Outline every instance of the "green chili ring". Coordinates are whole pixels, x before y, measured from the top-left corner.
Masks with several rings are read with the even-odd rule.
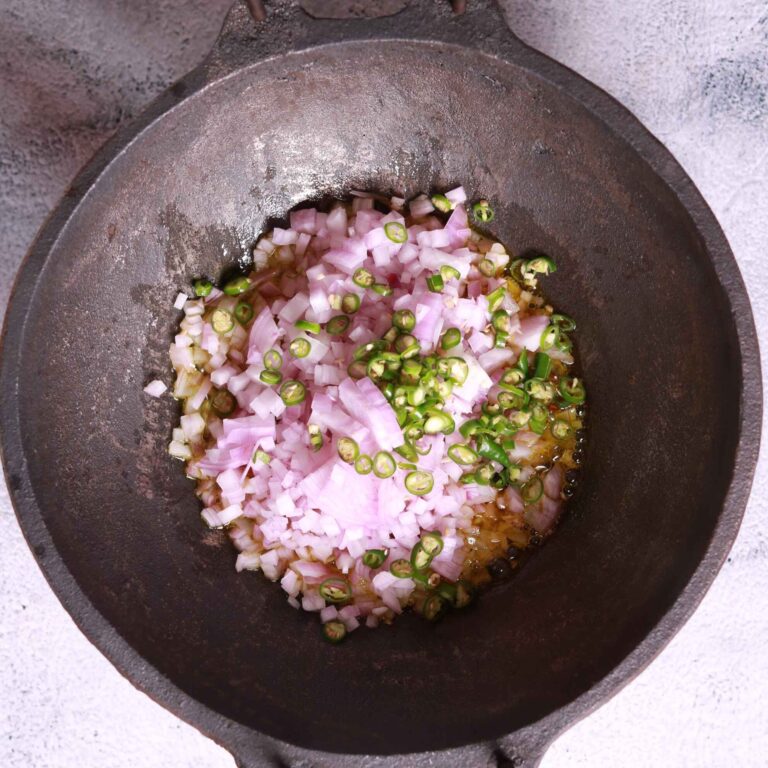
[[[348,601],[352,596],[352,590],[348,581],[340,577],[331,577],[326,579],[320,584],[319,591],[320,595],[326,602],[333,603],[342,603]]]
[[[383,451],[378,451],[373,458],[373,472],[378,478],[385,479],[392,476],[396,469],[396,463],[394,458],[389,452]]]
[[[540,477],[534,476],[523,485],[520,492],[523,502],[527,505],[533,504],[540,500],[543,494],[543,483]]]
[[[284,403],[288,406],[300,405],[306,399],[306,387],[300,381],[289,379],[284,382],[281,387],[279,393]]]
[[[356,441],[349,437],[341,437],[337,442],[337,450],[338,454],[343,461],[349,464],[354,464],[359,455],[359,447]]]
[[[422,496],[431,492],[434,486],[434,479],[431,473],[420,470],[416,470],[408,473],[404,482],[405,486],[409,492],[417,496]]]

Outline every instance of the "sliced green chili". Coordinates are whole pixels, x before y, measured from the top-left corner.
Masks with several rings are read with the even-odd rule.
[[[282,367],[283,359],[279,351],[275,349],[271,349],[264,353],[263,360],[265,368],[274,370],[278,370]]]
[[[384,297],[389,296],[393,293],[393,289],[387,284],[383,283],[374,283],[370,288],[377,294]]]
[[[362,361],[367,359],[377,350],[381,348],[381,342],[368,342],[361,345],[353,352],[353,361]]]
[[[254,454],[252,458],[253,462],[259,461],[263,463],[268,465],[271,461],[271,456],[267,453],[261,449],[257,449]]]
[[[420,386],[415,387],[408,387],[406,390],[407,403],[413,407],[417,407],[423,404],[426,398],[426,390]]]
[[[537,282],[537,272],[530,265],[530,261],[524,261],[520,269],[523,277],[523,279],[528,286],[535,286]]]
[[[529,269],[536,273],[547,275],[554,273],[557,269],[554,261],[550,258],[546,256],[539,256],[528,261],[527,265]]]
[[[444,287],[444,282],[443,277],[439,274],[434,274],[427,277],[426,281],[429,291],[436,293],[441,293]]]
[[[438,381],[435,385],[435,391],[443,400],[447,400],[451,395],[453,391],[453,384],[449,381]]]
[[[365,551],[362,557],[363,564],[370,568],[379,568],[385,561],[387,557],[387,552],[382,549],[371,549]]]
[[[586,391],[583,383],[577,377],[571,378],[562,378],[559,383],[558,387],[560,394],[565,401],[570,404],[578,404],[583,403],[586,398]]]
[[[414,359],[406,359],[403,363],[401,369],[401,380],[411,384],[417,383],[423,368],[422,364],[418,361]]]
[[[416,339],[413,335],[407,333],[399,336],[395,341],[394,346],[396,351],[402,354],[407,349],[418,343]]]
[[[339,620],[332,620],[322,624],[322,633],[325,640],[332,644],[337,644],[343,641],[348,633],[345,624]]]
[[[523,269],[526,263],[524,259],[516,259],[509,264],[508,271],[509,275],[517,282],[521,284],[526,281],[523,273]]]
[[[498,394],[497,399],[498,403],[504,411],[521,408],[528,404],[530,398],[529,394],[522,389],[515,387],[506,387],[503,391]]]
[[[226,294],[232,296],[239,295],[247,291],[250,286],[250,281],[246,276],[241,276],[232,279],[225,284],[222,290]]]
[[[403,309],[395,312],[392,319],[393,325],[397,328],[404,331],[410,331],[414,329],[416,322],[415,314],[410,309]]]
[[[556,419],[551,426],[552,435],[559,440],[566,440],[572,433],[572,428],[568,422],[562,419]]]
[[[396,463],[394,457],[388,452],[384,451],[380,451],[375,454],[373,461],[373,471],[376,476],[383,479],[392,476],[396,469]]]
[[[452,266],[448,265],[442,265],[439,269],[440,274],[444,281],[444,282],[448,282],[450,280],[456,280],[460,279],[461,275],[458,269]]]
[[[373,461],[369,455],[365,454],[360,454],[355,462],[355,469],[358,474],[367,475],[373,470]]]
[[[496,331],[494,338],[494,347],[500,349],[506,347],[509,337],[509,333],[502,331]]]
[[[320,324],[312,321],[301,320],[296,322],[295,326],[297,329],[312,333],[317,334],[321,332],[321,328]]]
[[[443,411],[437,410],[433,410],[428,413],[423,428],[425,434],[431,435],[443,433],[447,435],[452,433],[455,429],[455,423],[451,415]]]
[[[499,309],[494,311],[491,318],[491,323],[495,330],[508,334],[510,330],[510,314],[505,310]]]
[[[441,341],[441,348],[447,351],[457,346],[461,342],[462,336],[461,332],[458,328],[452,327],[446,330],[443,335]]]
[[[477,484],[485,486],[489,485],[492,478],[495,473],[493,466],[489,464],[484,464],[475,471],[475,477]]]
[[[463,358],[455,357],[450,357],[448,358],[444,358],[440,361],[446,360],[450,365],[448,372],[448,377],[454,382],[461,386],[465,383],[469,374],[469,368],[467,363]]]
[[[491,292],[487,297],[490,312],[495,312],[500,306],[506,294],[506,289],[503,284]]]
[[[495,276],[497,269],[496,264],[491,260],[487,258],[483,258],[478,262],[477,267],[481,274],[487,277],[491,277]]]
[[[425,551],[433,557],[435,557],[441,553],[444,547],[443,539],[440,533],[436,532],[428,532],[423,534],[420,539],[420,542]]]
[[[555,345],[559,338],[560,332],[557,326],[549,324],[542,333],[540,341],[540,348],[543,350],[549,350]]]
[[[413,570],[409,560],[400,558],[393,561],[390,566],[390,572],[398,578],[411,578],[413,574]]]
[[[352,594],[351,586],[347,580],[340,577],[330,577],[321,583],[319,589],[320,596],[327,602],[332,603],[340,603],[345,602],[351,598]]]
[[[361,303],[361,299],[357,294],[351,293],[347,293],[342,297],[341,304],[341,310],[348,314],[354,314],[359,310]]]
[[[337,451],[341,459],[346,463],[353,464],[359,455],[359,447],[355,440],[349,437],[342,437],[337,442]]]
[[[531,378],[525,384],[525,390],[535,399],[547,403],[553,400],[556,393],[555,387],[550,381],[543,381],[537,378]]]
[[[306,338],[298,337],[291,341],[289,348],[291,355],[298,358],[303,358],[308,356],[311,350],[311,343]]]
[[[418,455],[415,449],[412,445],[406,443],[402,445],[395,448],[395,452],[410,462],[414,462],[418,461]]]
[[[414,495],[420,496],[428,494],[434,488],[434,479],[431,473],[420,470],[417,470],[407,473],[404,483],[407,490]]]
[[[352,279],[357,286],[364,288],[369,288],[375,283],[375,279],[372,273],[366,269],[361,267],[354,272]]]
[[[484,425],[479,419],[469,419],[463,423],[459,429],[460,434],[466,439],[468,439],[473,435],[482,430]]]
[[[449,199],[445,195],[441,194],[436,194],[431,197],[432,205],[438,210],[444,213],[446,213],[452,210],[453,206]]]
[[[487,200],[481,199],[472,206],[472,214],[476,221],[482,223],[487,223],[493,220],[494,216],[494,212]]]
[[[534,373],[534,378],[543,379],[547,379],[551,371],[552,362],[550,357],[545,353],[539,351],[536,355],[536,359]]]
[[[279,384],[282,380],[282,374],[278,371],[270,369],[266,369],[260,372],[259,377],[262,382],[271,386]]]
[[[393,326],[382,336],[383,340],[392,345],[399,336],[399,330]]]
[[[512,368],[507,370],[503,373],[499,382],[499,386],[510,391],[520,388],[517,386],[525,379],[525,373],[518,368]]]
[[[313,424],[308,424],[307,428],[308,432],[310,445],[315,452],[320,450],[323,446],[323,437],[319,425]]]
[[[194,292],[197,297],[207,297],[212,292],[213,286],[210,280],[203,279],[197,279],[194,284]]]
[[[448,604],[444,598],[439,594],[435,592],[427,597],[423,605],[422,612],[423,617],[430,621],[436,621],[442,617],[448,608]]]
[[[387,369],[387,362],[382,356],[375,356],[368,361],[366,370],[368,377],[375,381],[377,381],[382,378]]]
[[[573,344],[569,337],[561,330],[560,331],[559,337],[555,344],[556,348],[561,351],[567,353],[572,350]]]
[[[226,417],[233,413],[237,405],[235,397],[228,391],[223,389],[219,389],[210,397],[211,406],[216,414],[221,417]]]
[[[463,465],[471,465],[477,462],[479,458],[477,453],[469,446],[464,444],[456,444],[449,447],[448,451],[448,455],[456,464]]]
[[[300,405],[306,399],[306,387],[300,381],[288,379],[281,386],[279,393],[284,403],[288,406]]]
[[[253,317],[254,313],[253,307],[246,302],[241,302],[236,305],[234,312],[235,319],[243,326],[245,326],[250,322]]]
[[[421,348],[419,342],[417,341],[402,350],[401,355],[402,359],[407,359],[412,357],[419,353]]]
[[[408,233],[406,227],[401,222],[389,222],[384,225],[384,233],[391,242],[399,244],[405,243],[408,238]]]
[[[411,554],[410,563],[414,571],[422,571],[429,567],[432,561],[434,556],[430,555],[422,546],[421,541],[413,547]]]
[[[510,466],[510,460],[502,446],[487,435],[483,434],[477,438],[476,442],[478,455],[483,458],[494,461],[505,467]]]
[[[229,333],[235,326],[235,322],[232,316],[232,313],[222,307],[218,307],[211,313],[211,325],[216,333],[220,334]]]
[[[560,314],[553,314],[550,319],[550,322],[558,327],[561,332],[569,333],[576,330],[576,324],[574,320],[568,316]]]
[[[426,569],[430,564],[434,558],[442,552],[444,545],[442,537],[438,532],[430,532],[422,535],[419,542],[415,545],[411,553],[411,564],[414,569],[420,571]]]
[[[520,492],[523,502],[528,505],[536,502],[543,496],[543,481],[537,476],[532,476],[523,486]]]
[[[325,331],[332,336],[341,335],[346,332],[350,324],[350,319],[345,315],[338,315],[331,318],[326,324]]]
[[[529,421],[529,428],[534,432],[540,435],[544,433],[548,425],[548,420],[549,412],[543,405],[537,404],[531,408],[531,417]]]

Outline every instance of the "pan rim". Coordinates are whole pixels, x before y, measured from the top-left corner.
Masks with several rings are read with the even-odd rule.
[[[657,624],[628,655],[590,689],[529,727],[536,729],[535,741],[542,749],[561,732],[613,696],[653,661],[692,615],[713,582],[734,541],[747,504],[759,450],[762,415],[762,387],[757,335],[746,289],[733,253],[706,200],[668,150],[618,101],[582,77],[516,40],[512,56],[494,56],[472,47],[449,43],[468,53],[488,57],[522,69],[562,91],[585,108],[617,136],[627,143],[668,187],[688,213],[700,234],[721,289],[730,306],[741,359],[741,392],[738,442],[735,452],[732,476],[721,512],[705,552],[687,584]],[[247,752],[255,738],[277,740],[216,712],[193,698],[154,668],[125,641],[86,596],[54,546],[31,488],[22,449],[18,407],[18,374],[28,314],[45,263],[70,221],[108,167],[166,115],[217,84],[276,59],[277,55],[208,79],[204,63],[153,101],[138,118],[107,141],[77,175],[68,192],[48,216],[19,267],[9,299],[0,344],[0,451],[11,500],[22,532],[55,595],[81,631],[134,686],[229,750]],[[406,37],[399,39],[388,37],[338,41],[291,51],[286,57],[324,47],[378,43],[435,44],[435,40]],[[506,737],[516,742],[528,726]],[[46,555],[38,555],[35,550],[45,546]]]

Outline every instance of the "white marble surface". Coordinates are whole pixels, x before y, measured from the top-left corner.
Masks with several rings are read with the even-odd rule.
[[[724,227],[749,288],[761,338],[768,329],[768,7],[759,0],[505,0],[510,22],[523,39],[593,80],[630,107],[674,153],[702,191]],[[5,302],[13,272],[35,230],[79,166],[111,130],[124,111],[136,111],[149,96],[193,64],[210,42],[228,0],[207,0],[121,3],[117,0],[0,0],[0,274],[0,301]],[[766,460],[763,455],[745,522],[729,559],[698,612],[664,652],[643,674],[606,705],[562,736],[545,756],[543,768],[630,768],[653,765],[699,768],[758,768],[768,765],[768,517]],[[82,636],[51,593],[25,545],[2,486],[0,504],[0,768],[233,768],[230,755],[132,688]],[[69,70],[56,69],[64,50],[69,51]]]

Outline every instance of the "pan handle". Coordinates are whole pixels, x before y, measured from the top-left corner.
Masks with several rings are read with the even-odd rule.
[[[424,40],[477,48],[497,56],[513,58],[523,45],[511,32],[495,0],[391,0],[389,16],[323,18],[310,16],[310,1],[306,0],[307,10],[296,0],[237,0],[227,16],[221,32],[205,65],[205,79],[210,82],[235,70],[278,55],[342,41],[364,41],[369,39]]]
[[[253,19],[258,23],[267,20],[267,9],[264,0],[245,0]],[[457,14],[463,14],[466,10],[467,0],[450,0],[453,12]],[[403,8],[401,7],[390,14],[384,13],[379,15],[393,15]]]
[[[552,737],[550,729],[539,724],[534,724],[498,741],[472,745],[462,748],[449,749],[439,753],[432,752],[378,757],[334,754],[306,750],[262,736],[256,741],[234,747],[230,746],[237,768],[360,768],[364,766],[379,768],[412,768],[416,766],[435,765],[435,755],[440,754],[440,765],[468,768],[538,768]]]

